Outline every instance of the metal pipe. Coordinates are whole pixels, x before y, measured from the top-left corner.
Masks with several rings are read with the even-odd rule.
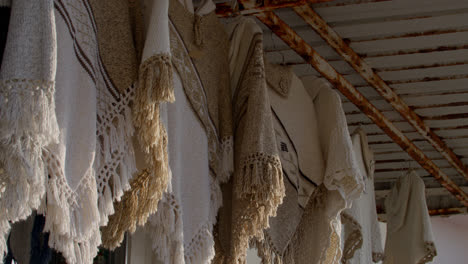
[[[444,141],[427,126],[419,115],[415,113],[381,77],[339,36],[309,5],[293,6],[293,10],[319,34],[330,46],[334,48],[337,53],[366,80],[369,84],[373,86],[384,99],[391,104],[394,109],[427,140],[462,176],[468,180],[468,169],[452,150],[448,147]],[[443,117],[446,119],[453,117],[459,118],[466,117],[465,113]]]
[[[328,2],[333,0],[299,0],[295,1],[289,0],[262,0],[258,1],[252,0],[239,0],[238,3],[238,10],[233,10],[229,2],[219,3],[216,4],[216,14],[220,17],[227,17],[235,15],[250,15],[266,11],[271,11],[276,9],[283,8],[291,7],[301,5],[316,3]]]
[[[312,65],[315,69],[338,89],[345,96],[352,102],[377,125],[418,163],[439,181],[441,185],[454,195],[463,205],[468,207],[468,195],[456,184],[432,161],[415,145],[389,120],[348,81],[340,74],[290,27],[276,15],[272,12],[256,13],[256,17],[272,30],[272,31],[286,43],[299,55],[307,62]]]

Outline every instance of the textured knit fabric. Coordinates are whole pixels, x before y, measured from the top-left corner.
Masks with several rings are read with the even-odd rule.
[[[415,171],[410,171],[404,176],[400,177],[393,187],[385,202],[385,206],[387,217],[387,236],[385,246],[385,255],[384,264],[423,264],[431,261],[437,254],[434,242],[430,218],[428,212],[425,196],[425,188],[423,180],[417,175]]]
[[[365,185],[365,189],[359,198],[354,201],[352,207],[343,211],[342,215],[343,231],[343,252],[342,263],[367,263],[378,262],[382,260],[384,256],[380,230],[378,224],[375,199],[374,184],[374,159],[373,154],[368,145],[367,141],[367,137],[365,133],[362,129],[358,129],[352,136],[353,148],[361,173],[364,178]]]
[[[232,208],[232,215],[228,212],[222,212],[224,221],[229,223],[220,223],[219,238],[220,245],[217,253],[216,262],[241,263],[245,261],[247,247],[250,239],[254,237],[263,239],[263,230],[269,226],[268,218],[275,215],[277,208],[285,194],[282,171],[277,149],[273,126],[273,122],[268,94],[263,57],[263,38],[260,27],[251,19],[243,18],[232,23],[229,27],[231,39],[231,45],[229,51],[231,82],[233,90],[233,112],[235,128],[235,169],[232,185],[225,188],[232,190],[232,198],[226,197],[225,203],[233,203],[225,209]]]

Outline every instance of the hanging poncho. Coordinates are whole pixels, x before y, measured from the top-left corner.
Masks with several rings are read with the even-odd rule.
[[[224,205],[220,214],[217,242],[218,242],[215,263],[241,263],[245,261],[246,251],[250,239],[254,237],[263,239],[263,229],[268,227],[268,218],[275,215],[277,207],[281,204],[284,193],[283,177],[274,134],[273,123],[265,77],[265,70],[263,58],[263,38],[261,30],[253,20],[244,18],[229,25],[231,40],[231,45],[229,53],[230,60],[231,86],[233,90],[233,112],[235,128],[235,170],[232,182],[223,188]]]
[[[6,191],[2,197],[2,208],[8,208],[0,218],[14,222],[29,215],[32,208],[46,217],[44,232],[50,232],[49,245],[59,251],[69,263],[91,263],[97,252],[101,239],[99,228],[100,224],[105,224],[108,214],[113,212],[112,202],[119,199],[125,189],[129,187],[128,182],[135,169],[131,139],[133,129],[129,106],[134,89],[130,80],[123,89],[121,80],[116,80],[114,70],[106,70],[112,66],[108,56],[100,53],[99,46],[110,39],[102,35],[102,23],[96,19],[101,13],[87,1],[14,1],[12,8],[17,10],[12,15],[8,39],[13,46],[5,51],[4,63],[10,67],[2,67],[2,82],[9,84],[4,87],[13,92],[3,93],[13,105],[2,106],[1,119],[2,147],[14,148],[0,154],[9,153],[8,157],[2,157],[2,165],[7,173]],[[12,201],[10,194],[17,194]],[[56,75],[54,65],[58,65]],[[13,108],[18,106],[20,111]]]
[[[267,65],[267,78],[270,89],[270,98],[273,112],[276,118],[275,127],[277,142],[279,149],[286,187],[286,196],[283,203],[278,209],[278,215],[270,220],[271,226],[265,232],[265,240],[254,243],[265,263],[339,263],[341,256],[340,243],[341,229],[340,214],[360,193],[362,189],[361,176],[358,170],[339,96],[321,79],[308,79],[301,81],[286,67]]]
[[[162,124],[167,128],[169,161],[172,180],[158,205],[157,212],[151,216],[147,225],[144,229],[146,234],[151,237],[154,255],[146,261],[150,262],[154,260],[164,263],[209,263],[214,255],[213,225],[216,221],[216,215],[222,201],[219,184],[227,180],[232,172],[233,163],[231,98],[227,54],[229,43],[225,32],[214,12],[214,4],[210,1],[204,1],[194,13],[191,9],[191,1],[185,5],[176,0],[166,2],[167,6],[160,6],[164,1],[155,2],[156,6],[148,5],[143,9],[149,22],[145,48],[152,47],[155,51],[167,47],[170,52],[175,103],[160,106]],[[150,39],[152,27],[160,28],[160,32],[169,32],[167,43],[161,40],[165,34]],[[146,239],[139,232],[130,238],[132,245]]]
[[[353,148],[361,173],[364,178],[365,185],[365,189],[359,198],[354,201],[351,208],[342,212],[343,234],[343,252],[342,263],[368,263],[383,261],[383,249],[380,230],[378,223],[376,208],[374,186],[374,159],[373,154],[368,145],[367,141],[367,137],[365,133],[362,129],[358,129],[352,136]]]
[[[385,255],[384,264],[423,264],[431,261],[437,254],[434,241],[430,219],[426,203],[425,188],[423,180],[417,175],[415,171],[410,171],[407,175],[400,177],[393,187],[385,202],[385,206],[387,218],[387,236],[385,246]]]

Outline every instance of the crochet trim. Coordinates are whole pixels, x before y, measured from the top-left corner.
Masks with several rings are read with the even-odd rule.
[[[377,262],[385,260],[383,259],[385,258],[383,253],[372,252],[372,256],[373,262],[377,263]]]
[[[356,251],[362,247],[363,241],[361,226],[356,220],[349,215],[345,213],[342,213],[341,216],[343,222],[347,222],[352,225],[352,230],[350,234],[346,237],[342,254],[342,258],[341,262],[347,264],[348,260],[352,259]]]
[[[424,264],[428,262],[431,262],[433,259],[437,254],[437,252],[435,246],[433,242],[425,242],[425,247],[426,255],[417,263],[420,264]]]

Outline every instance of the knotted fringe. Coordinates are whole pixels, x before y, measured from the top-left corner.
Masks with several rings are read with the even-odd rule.
[[[343,249],[341,262],[344,264],[348,262],[348,260],[352,259],[356,251],[362,247],[363,241],[361,226],[356,220],[346,213],[342,213],[341,216],[343,222],[349,224],[352,229],[347,235],[346,233],[346,238]]]
[[[114,201],[120,201],[122,196],[130,187],[130,181],[133,175],[136,171],[135,159],[133,147],[131,140],[134,132],[132,121],[132,116],[130,107],[128,106],[133,98],[135,88],[132,84],[125,92],[120,94],[120,100],[108,105],[108,108],[98,112],[99,119],[97,136],[98,152],[96,153],[95,164],[97,171],[98,195],[98,205],[101,221],[101,226],[107,225],[108,220],[108,216],[114,214]]]
[[[263,230],[269,227],[269,217],[276,216],[277,207],[281,204],[285,193],[281,163],[279,157],[275,156],[267,155],[263,153],[256,153],[245,158],[241,169],[235,180],[234,192],[237,197],[245,201],[246,205],[242,212],[243,218],[237,223],[235,223],[232,250],[231,263],[244,262],[249,241],[253,236],[262,241],[263,237]]]
[[[46,219],[44,228],[44,232],[50,232],[49,241],[49,246],[61,252],[68,264],[83,263],[91,263],[97,254],[101,239],[99,229],[100,217],[100,213],[97,208],[97,189],[95,181],[94,169],[91,168],[85,175],[79,184],[78,188],[74,191],[68,186],[60,164],[53,154],[45,150],[44,153],[44,159],[47,163],[47,172],[48,177],[46,198],[44,202],[38,210],[38,213],[44,215]]]
[[[173,85],[172,66],[169,54],[159,54],[149,58],[140,66],[139,81],[135,96],[133,111],[134,124],[137,129],[139,142],[145,154],[145,161],[148,168],[134,178],[131,183],[131,189],[123,195],[122,200],[115,205],[115,214],[109,217],[108,225],[102,229],[103,239],[103,244],[106,248],[113,249],[121,244],[126,231],[134,232],[137,225],[144,225],[150,215],[156,212],[158,203],[167,187],[169,180],[167,145],[167,135],[164,126],[160,121],[159,106],[160,102],[173,102],[175,99]]]
[[[153,244],[152,247],[155,255],[161,263],[174,264],[183,263],[184,255],[183,238],[182,221],[182,217],[180,209],[180,206],[173,195],[166,192],[158,205],[158,212],[150,218],[148,230],[151,235]]]
[[[10,224],[24,219],[31,214],[32,210],[37,209],[45,192],[45,183],[46,177],[44,165],[42,158],[42,149],[49,144],[57,142],[58,132],[58,126],[55,114],[54,83],[52,81],[15,79],[13,80],[0,80],[0,100],[1,104],[0,117],[0,178],[2,189],[0,204],[0,253],[2,258],[6,251],[6,237],[10,229]]]

